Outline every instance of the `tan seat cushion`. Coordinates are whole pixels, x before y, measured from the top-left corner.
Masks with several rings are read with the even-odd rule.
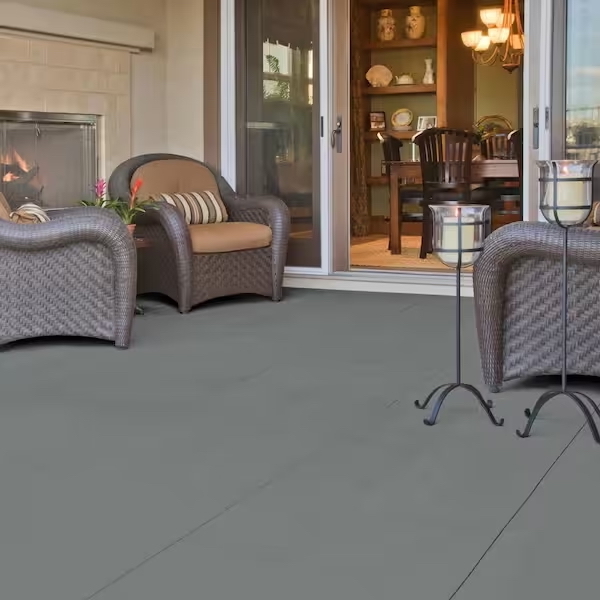
[[[270,246],[272,239],[272,231],[268,226],[256,223],[238,222],[225,222],[221,223],[189,225],[193,253],[221,253],[262,248]]]

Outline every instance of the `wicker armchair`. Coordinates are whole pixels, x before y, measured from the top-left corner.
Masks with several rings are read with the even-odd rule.
[[[506,381],[523,377],[560,374],[561,370],[561,324],[562,254],[563,234],[559,228],[545,223],[527,223],[521,222],[508,225],[497,230],[487,238],[482,255],[474,267],[474,294],[478,337],[485,383],[492,392],[498,392]],[[600,377],[600,336],[597,332],[600,317],[600,231],[573,228],[569,235],[569,304],[568,373]]]
[[[180,313],[189,312],[192,307],[213,298],[248,293],[267,296],[278,302],[281,298],[283,274],[287,251],[290,222],[288,209],[282,200],[273,197],[245,198],[237,196],[229,185],[214,169],[203,163],[187,157],[169,154],[148,154],[129,159],[117,167],[110,178],[108,186],[111,197],[128,197],[131,182],[141,177],[143,184],[138,193],[141,198],[156,194],[197,192],[208,189],[207,183],[217,189],[227,209],[229,220],[224,225],[239,223],[254,223],[269,227],[270,244],[262,247],[242,246],[230,249],[194,251],[198,237],[192,240],[191,228],[212,228],[216,225],[187,225],[182,214],[172,206],[162,202],[159,210],[149,210],[137,219],[138,234],[149,241],[149,247],[140,252],[138,264],[138,293],[161,293],[177,301]],[[212,229],[205,229],[200,233],[206,240]]]
[[[2,286],[0,297],[0,344],[27,338],[51,336],[75,336],[99,338],[114,341],[117,347],[128,348],[135,305],[136,273],[136,251],[131,235],[118,217],[107,209],[79,208],[49,211],[51,222],[27,225],[0,220],[0,279]]]

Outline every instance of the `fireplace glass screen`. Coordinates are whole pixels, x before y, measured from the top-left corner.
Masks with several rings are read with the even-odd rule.
[[[87,115],[62,115],[46,113],[12,113],[0,111],[0,189],[13,209],[27,202],[33,202],[45,208],[76,206],[81,200],[90,198],[97,175],[96,117]]]

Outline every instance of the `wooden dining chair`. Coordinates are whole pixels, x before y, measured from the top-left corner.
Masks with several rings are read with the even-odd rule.
[[[472,189],[471,170],[475,134],[470,131],[446,128],[432,128],[421,133],[415,140],[419,150],[424,195],[423,202],[423,225],[420,258],[424,259],[431,252],[432,236],[432,220],[429,205],[434,204],[491,204],[490,194],[483,188]]]
[[[386,175],[390,175],[389,161],[402,161],[401,150],[403,144],[401,140],[388,135],[381,135],[380,140],[382,145],[384,157],[384,166]],[[398,210],[403,211],[404,206],[410,204],[418,206],[422,206],[423,196],[423,189],[421,185],[404,185],[400,187],[399,198],[400,205]],[[399,239],[401,240],[402,236],[402,220],[401,218],[400,223]],[[391,234],[388,246],[388,251],[391,247]],[[390,220],[390,228],[391,226],[391,218]]]
[[[503,130],[497,129],[483,136],[480,144],[481,150],[481,154],[484,159],[494,159],[499,160],[516,159],[514,152],[514,146],[509,139],[509,135],[513,132],[510,130]]]

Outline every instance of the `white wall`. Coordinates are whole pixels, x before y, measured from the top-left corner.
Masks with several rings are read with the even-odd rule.
[[[204,155],[203,72],[204,48],[203,0],[167,0],[167,77],[166,84],[167,128],[167,143],[169,152],[202,159]]]
[[[42,8],[67,12],[93,17],[141,25],[151,28],[156,32],[156,47],[154,51],[133,56],[131,77],[132,127],[131,153],[136,154],[165,151],[167,147],[166,98],[166,3],[171,0],[18,0],[23,4]]]
[[[519,107],[522,100],[520,90],[519,80],[521,75],[519,69],[511,74],[502,68],[501,62],[490,66],[477,65],[475,75],[475,122],[483,116],[496,115],[501,115],[507,118],[515,128],[519,127]]]

